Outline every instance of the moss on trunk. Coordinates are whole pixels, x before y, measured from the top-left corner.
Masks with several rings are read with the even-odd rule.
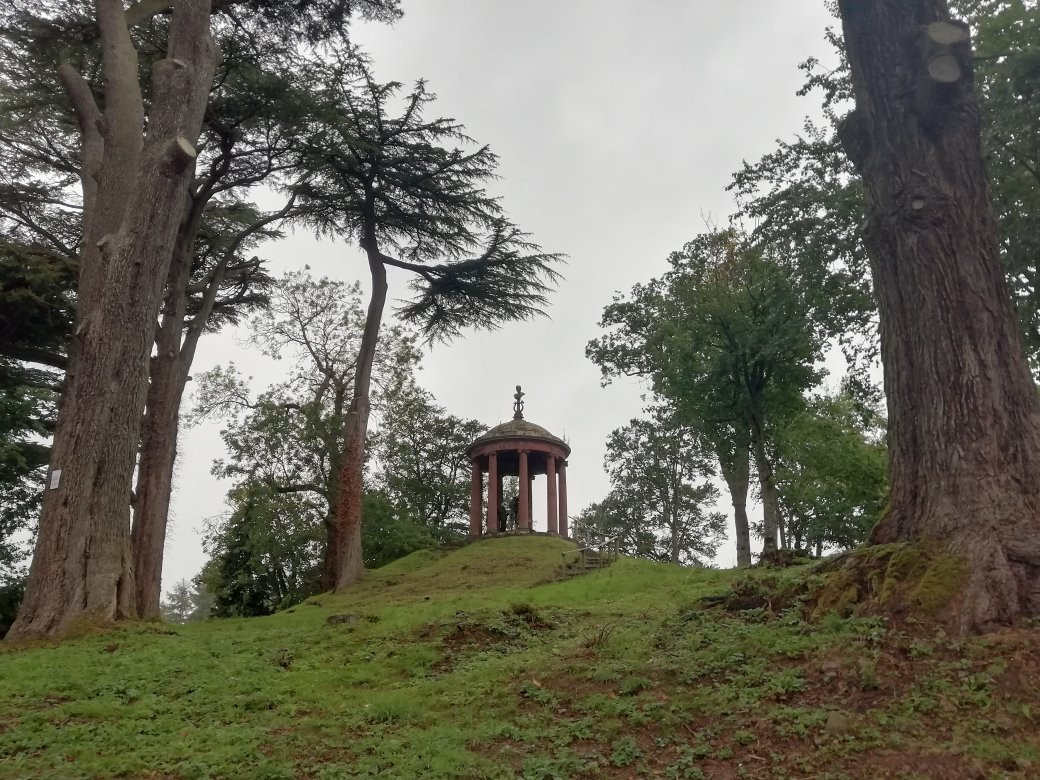
[[[878,612],[898,616],[946,620],[968,580],[969,566],[966,559],[952,555],[926,543],[895,543],[864,548],[825,564],[821,573],[810,582],[806,609],[812,619],[818,619],[831,611],[844,615]]]

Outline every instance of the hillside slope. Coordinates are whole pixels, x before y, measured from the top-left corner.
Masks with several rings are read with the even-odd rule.
[[[0,651],[0,778],[239,778],[463,777],[470,778],[670,777],[675,778],[1040,777],[1040,629],[1018,630],[957,643],[924,627],[891,629],[878,619],[842,619],[832,615],[811,626],[795,613],[755,609],[728,613],[699,605],[700,597],[726,592],[747,573],[688,569],[623,559],[607,570],[561,580],[561,554],[574,546],[551,537],[484,540],[451,553],[418,553],[377,571],[347,596],[323,596],[270,618],[216,621],[186,626],[139,625],[46,647]],[[805,570],[790,569],[772,577],[803,577]]]

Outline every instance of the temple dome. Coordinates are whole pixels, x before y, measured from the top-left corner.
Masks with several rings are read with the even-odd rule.
[[[560,445],[569,452],[570,448],[564,441],[550,432],[546,428],[524,419],[511,419],[492,428],[472,442],[471,448],[494,440],[507,439],[534,439],[548,441]]]

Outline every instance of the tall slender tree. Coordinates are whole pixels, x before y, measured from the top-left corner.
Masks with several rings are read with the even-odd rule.
[[[333,538],[340,493],[344,424],[354,387],[358,353],[366,319],[359,286],[310,277],[307,273],[287,273],[275,287],[269,310],[251,320],[252,344],[268,357],[285,360],[292,366],[287,378],[255,397],[233,366],[216,368],[200,375],[191,422],[218,416],[229,423],[222,433],[229,457],[215,464],[214,473],[236,480],[239,484],[256,483],[275,496],[299,494],[300,499],[319,511],[327,538]],[[409,385],[419,357],[412,334],[395,324],[384,336],[383,348],[373,368],[373,381],[379,395],[393,395],[400,387]],[[326,591],[334,585],[335,561],[324,544],[321,584]],[[257,490],[236,493],[237,497],[248,495],[255,506],[259,503]]]
[[[357,241],[368,265],[372,286],[351,401],[345,423],[343,464],[335,536],[329,540],[336,564],[335,588],[340,590],[358,581],[364,572],[361,542],[361,523],[366,437],[369,423],[371,378],[388,291],[388,269],[410,274],[415,297],[400,308],[400,315],[433,340],[448,339],[465,327],[492,328],[502,321],[528,318],[541,312],[556,274],[557,255],[544,253],[503,216],[499,201],[480,187],[494,175],[496,158],[487,147],[474,148],[458,122],[445,118],[429,119],[424,115],[434,98],[421,81],[404,97],[399,83],[377,84],[364,63],[354,58],[329,77],[327,129],[301,152],[311,158],[314,173],[302,195],[321,230]]]
[[[970,572],[960,594],[949,606],[949,623],[962,633],[1040,613],[1040,397],[1029,372],[1001,264],[993,213],[983,157],[968,26],[950,17],[946,0],[841,0],[839,7],[857,106],[839,128],[844,148],[864,180],[868,217],[864,232],[880,312],[882,356],[889,413],[890,497],[886,512],[871,535],[875,542],[926,540],[966,560]]]

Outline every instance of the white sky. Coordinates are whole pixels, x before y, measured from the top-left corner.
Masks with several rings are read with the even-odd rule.
[[[798,130],[819,101],[794,95],[802,82],[797,64],[811,56],[832,60],[822,33],[832,20],[819,0],[402,0],[405,18],[393,27],[359,23],[353,37],[373,58],[377,79],[409,82],[423,76],[439,98],[429,111],[459,119],[478,142],[489,144],[500,157],[500,180],[492,184],[510,216],[546,250],[568,254],[565,280],[552,300],[548,319],[507,325],[495,333],[472,333],[427,355],[421,380],[452,414],[481,419],[490,426],[509,418],[516,383],[527,393],[525,416],[571,442],[568,481],[571,515],[604,496],[609,486],[602,467],[606,435],[641,412],[640,385],[622,381],[601,389],[598,368],[584,357],[585,344],[600,333],[596,323],[613,294],[665,271],[667,255],[704,229],[706,218],[723,222],[733,210],[732,196],[724,189],[743,159],[755,160]],[[222,512],[227,485],[209,474],[212,460],[224,453],[217,425],[183,431],[164,571],[164,587],[197,573],[206,559],[200,543],[203,519]],[[275,275],[310,264],[313,274],[364,282],[367,269],[353,248],[296,234],[263,250]],[[230,332],[202,339],[193,373],[233,360],[261,389],[282,378],[279,365],[247,351]],[[391,279],[391,293],[406,294],[404,275]],[[716,559],[720,565],[734,565],[731,543]]]

